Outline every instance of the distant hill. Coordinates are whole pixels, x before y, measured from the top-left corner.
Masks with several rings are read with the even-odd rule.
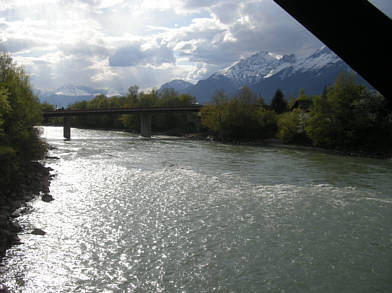
[[[158,92],[161,92],[164,88],[173,89],[177,92],[180,93],[188,92],[187,91],[188,89],[193,86],[193,84],[189,82],[181,80],[175,79],[177,80],[173,80],[164,84],[159,88]]]

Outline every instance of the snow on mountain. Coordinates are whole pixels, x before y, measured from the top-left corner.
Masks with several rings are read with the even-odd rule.
[[[288,73],[293,74],[297,72],[317,71],[327,66],[336,64],[343,61],[329,49],[324,46],[312,54],[298,59],[294,54],[278,57],[270,52],[262,51],[248,58],[237,61],[233,65],[218,72],[214,75],[222,75],[234,81],[240,86],[249,85],[256,83],[280,73],[285,70],[285,76],[286,78]]]
[[[277,56],[265,51],[261,51],[247,58],[239,60],[229,67],[222,70],[216,73],[218,75],[222,75],[234,81],[240,85],[251,84],[256,82],[268,75],[278,67],[282,67],[283,68],[289,66],[291,60]]]
[[[61,107],[66,107],[76,102],[84,100],[88,101],[92,99],[98,95],[103,94],[109,97],[119,95],[117,91],[109,89],[95,89],[90,87],[84,86],[77,86],[68,84],[70,85],[65,85],[57,89],[50,91],[38,91],[38,96],[41,102],[45,102]]]
[[[65,85],[55,90],[54,93],[55,95],[72,96],[90,96],[95,90],[84,87],[71,85]]]
[[[271,99],[276,90],[280,88],[286,96],[296,96],[301,88],[308,94],[320,94],[325,86],[333,83],[341,71],[353,71],[350,67],[328,48],[324,46],[307,56],[299,58],[295,54],[281,56],[265,51],[261,51],[247,58],[239,60],[228,67],[215,73],[208,78],[200,81],[195,85],[188,88],[188,91],[197,98],[199,103],[208,102],[217,90],[224,89],[229,96],[233,95],[243,86],[247,86],[260,95],[264,97],[267,102]],[[368,83],[359,76],[357,76],[358,81],[366,86],[371,87]]]
[[[330,66],[343,61],[335,54],[331,50],[324,46],[309,56],[301,59],[293,65],[293,73],[300,71],[304,72],[307,71],[316,71],[322,69],[327,66]]]

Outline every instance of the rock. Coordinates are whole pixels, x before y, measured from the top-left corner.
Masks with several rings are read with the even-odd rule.
[[[34,195],[30,193],[31,194],[27,194],[27,193],[23,195],[23,200],[25,201],[29,201],[33,199],[34,197]]]
[[[0,293],[10,293],[10,292],[6,286],[2,284],[0,284]]]
[[[19,224],[19,223],[13,221],[11,222],[10,222],[8,226],[8,230],[12,232],[16,232],[16,233],[21,231],[22,229],[20,225]]]
[[[50,159],[57,160],[61,158],[54,156],[53,156],[45,156],[46,159]]]
[[[53,196],[47,193],[44,193],[41,197],[42,201],[46,202],[50,202],[54,200]]]
[[[8,221],[8,216],[3,214],[0,214],[0,223],[7,223]]]
[[[34,235],[38,235],[42,236],[46,234],[46,232],[41,229],[37,228],[36,228],[30,233]]]
[[[8,246],[14,245],[21,244],[19,237],[14,233],[4,229],[0,229],[0,234],[5,240],[5,242],[7,245]]]
[[[11,215],[12,218],[16,218],[22,215],[23,211],[22,212],[22,208],[18,208],[20,209],[15,210]]]

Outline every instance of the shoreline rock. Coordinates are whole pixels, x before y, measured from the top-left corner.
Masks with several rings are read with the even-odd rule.
[[[53,169],[44,166],[38,162],[30,162],[26,167],[14,186],[5,189],[0,191],[0,263],[5,254],[7,249],[14,245],[21,244],[17,234],[21,231],[21,226],[14,220],[22,215],[31,211],[31,206],[27,205],[28,202],[42,194],[46,195],[46,199],[53,199],[49,192],[50,181],[52,177],[50,173]]]

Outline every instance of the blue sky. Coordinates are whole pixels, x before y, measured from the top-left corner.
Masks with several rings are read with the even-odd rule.
[[[132,85],[137,85],[143,89],[157,88],[162,84],[173,79],[182,79],[194,82],[207,77],[216,71],[226,67],[242,57],[246,57],[260,50],[265,50],[278,54],[295,53],[306,54],[322,45],[318,40],[271,0],[245,0],[240,2],[236,0],[153,0],[146,1],[133,0],[0,0],[0,45],[12,54],[17,63],[24,66],[30,75],[33,86],[40,89],[54,89],[65,84],[84,85],[121,91]],[[392,0],[372,0],[371,2],[391,17],[392,13]]]

